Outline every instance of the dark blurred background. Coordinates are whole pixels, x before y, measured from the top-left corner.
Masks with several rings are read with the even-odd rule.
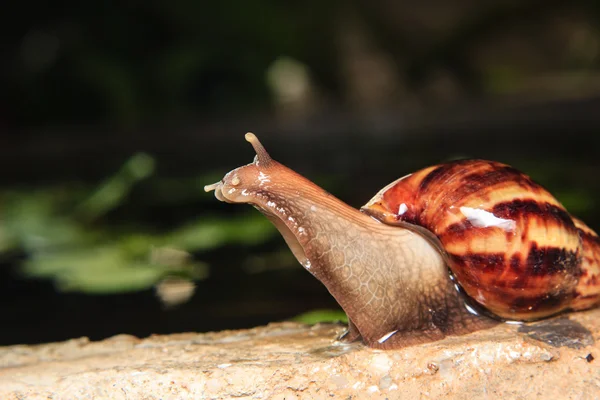
[[[184,1],[109,2],[11,2],[1,7],[0,109],[0,344],[45,342],[83,336],[98,339],[121,333],[139,335],[248,327],[303,315],[303,321],[344,317],[323,286],[299,266],[274,228],[252,207],[222,204],[201,189],[233,168],[251,162],[254,153],[242,136],[253,130],[274,157],[358,208],[389,182],[421,167],[455,158],[472,157],[495,159],[521,168],[552,191],[571,211],[599,230],[600,161],[598,155],[600,120],[600,1],[532,1],[427,0],[416,2],[375,0],[282,2],[265,0],[216,2]]]

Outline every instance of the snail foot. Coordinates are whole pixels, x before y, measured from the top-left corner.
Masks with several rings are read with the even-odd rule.
[[[348,320],[348,327],[343,333],[338,336],[336,340],[347,343],[350,343],[358,341],[362,338],[360,333],[352,321]]]

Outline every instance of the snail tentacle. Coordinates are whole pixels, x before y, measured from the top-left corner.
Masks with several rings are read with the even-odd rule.
[[[272,160],[270,156],[264,147],[253,132],[249,132],[245,134],[245,138],[253,147],[255,151],[257,156],[256,155],[257,164],[266,167],[272,164]]]

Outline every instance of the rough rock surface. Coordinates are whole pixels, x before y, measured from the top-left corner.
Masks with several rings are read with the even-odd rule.
[[[12,346],[0,348],[0,399],[218,399],[223,398],[264,399],[333,398],[352,399],[375,398],[437,399],[504,398],[585,399],[600,398],[600,345],[596,342],[600,328],[600,309],[526,326],[503,324],[491,329],[460,337],[451,337],[438,342],[392,351],[371,350],[359,344],[341,344],[331,340],[343,330],[341,325],[323,324],[312,327],[294,323],[279,323],[248,330],[202,334],[186,333],[141,339],[123,335],[97,342],[81,338],[59,343],[30,346]]]

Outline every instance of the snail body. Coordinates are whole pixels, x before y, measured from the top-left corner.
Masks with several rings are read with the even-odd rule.
[[[389,184],[359,210],[352,208],[298,174],[272,159],[254,135],[245,135],[257,153],[254,162],[231,171],[218,183],[206,186],[205,190],[214,190],[218,200],[234,203],[250,203],[273,222],[300,263],[323,283],[348,315],[349,328],[343,340],[361,340],[370,347],[396,348],[440,339],[448,335],[460,335],[493,326],[500,320],[528,321],[548,317],[567,310],[581,310],[595,306],[600,302],[600,240],[594,231],[568,213],[552,195],[526,175],[504,164],[481,160],[462,160],[425,168]]]

